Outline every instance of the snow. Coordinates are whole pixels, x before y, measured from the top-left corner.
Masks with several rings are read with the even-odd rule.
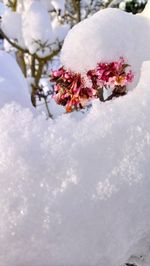
[[[52,6],[51,1],[47,0],[41,0],[41,4],[42,2],[43,4],[44,5],[46,9],[50,11],[52,8]]]
[[[97,63],[104,62],[109,62],[117,60],[122,56],[124,57],[126,62],[131,65],[132,70],[135,74],[135,79],[132,85],[133,89],[137,84],[140,76],[140,72],[141,66],[143,61],[150,59],[149,47],[150,39],[150,19],[143,15],[133,15],[114,8],[107,8],[96,13],[96,14],[74,26],[69,32],[64,42],[61,55],[61,62],[67,69],[84,74],[87,71],[96,67]]]
[[[150,81],[149,73],[150,69],[150,63],[146,62],[144,66],[141,81],[137,88],[123,97],[104,104],[96,100],[92,108],[85,114],[80,113],[64,115],[53,121],[47,120],[42,116],[34,117],[30,110],[14,103],[6,104],[0,111],[0,214],[0,261],[3,266],[17,266],[21,265],[36,266],[78,265],[101,266],[119,266],[126,262],[130,256],[139,261],[138,266],[149,266],[147,259],[149,242],[148,238],[150,225],[149,190],[150,181],[149,177],[150,145],[150,95],[149,91]]]
[[[122,10],[125,10],[126,8],[126,3],[127,2],[123,1],[119,4],[119,8]]]
[[[2,62],[1,66],[0,67],[0,108],[4,106],[7,103],[9,103],[13,101],[18,103],[25,107],[27,107],[31,108],[30,98],[27,83],[21,72],[21,71],[13,57],[3,51],[0,51],[0,62]]]
[[[129,92],[126,96],[104,103],[95,100],[92,107],[86,112],[77,112],[61,115],[56,120],[46,120],[44,115],[34,115],[30,102],[27,83],[13,57],[0,50],[0,115],[0,264],[6,266],[120,266],[127,262],[135,263],[139,266],[149,266],[150,226],[149,188],[150,184],[150,115],[150,62],[144,62],[140,78],[141,67],[144,60],[149,59],[149,34],[150,22],[147,15],[134,16],[115,9],[107,9],[80,23],[69,32],[64,44],[61,57],[62,63],[71,70],[83,73],[93,67],[100,61],[114,61],[123,55],[137,76],[133,84],[134,90]],[[32,37],[45,41],[49,38],[51,29],[46,27],[50,22],[49,17],[45,17],[45,10],[40,1],[29,1],[24,14],[24,31],[25,38],[30,51],[34,52],[36,48],[31,41]]]
[[[2,28],[5,33],[10,39],[14,39],[21,47],[28,49],[31,54],[35,53],[40,57],[44,57],[51,53],[51,46],[53,42],[57,39],[62,41],[65,36],[69,30],[68,25],[57,25],[60,23],[53,23],[53,30],[52,27],[51,18],[48,12],[48,6],[46,6],[46,2],[43,2],[31,0],[23,3],[19,1],[19,6],[17,12],[13,12],[8,8],[3,12],[2,17]]]
[[[4,4],[0,2],[0,16],[4,14],[2,13],[4,13],[6,8]]]
[[[2,15],[2,21],[1,25],[4,32],[9,38],[14,40],[22,47],[28,49],[31,54],[35,53],[40,57],[44,57],[51,54],[52,48],[54,49],[54,42],[58,41],[62,42],[70,28],[67,23],[60,23],[59,18],[60,20],[60,14],[58,19],[58,14],[55,14],[55,16],[52,16],[50,11],[55,9],[57,12],[64,16],[64,0],[54,1],[42,0],[41,1],[31,0],[25,1],[19,0],[18,3],[16,12],[11,11],[11,9],[1,4],[0,9],[0,15]],[[9,5],[8,1],[5,1],[5,4]]]
[[[150,1],[148,0],[147,4],[143,12],[143,15],[150,19]]]
[[[56,11],[61,11],[61,15],[64,15],[65,1],[63,0],[51,0],[51,4],[52,4]]]
[[[49,54],[50,50],[50,43],[54,42],[52,32],[50,16],[49,16],[47,11],[44,7],[42,3],[38,2],[31,2],[31,3],[23,15],[23,36],[27,47],[32,54],[36,53],[41,57],[46,55]],[[42,47],[46,48],[43,51]]]
[[[3,17],[2,22],[2,28],[6,35],[9,36],[10,39],[13,39],[18,40],[19,43],[22,43],[22,35],[21,28],[22,24],[21,15],[19,13],[15,12],[13,12],[7,9],[4,13],[2,17]]]
[[[62,42],[65,38],[70,28],[69,24],[65,23],[62,24],[58,19],[59,18],[55,17],[52,22],[52,26],[54,39],[59,41]]]

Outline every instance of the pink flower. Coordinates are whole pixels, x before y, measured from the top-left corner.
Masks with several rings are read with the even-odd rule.
[[[88,71],[86,77],[82,77],[80,73],[74,73],[70,71],[66,70],[62,66],[59,70],[54,70],[51,75],[51,81],[56,83],[54,87],[55,93],[53,97],[57,103],[66,107],[66,111],[69,112],[80,109],[84,108],[89,101],[94,98],[99,98],[99,90],[104,88],[111,89],[112,93],[116,92],[117,97],[126,93],[126,86],[133,81],[134,75],[130,69],[127,73],[126,68],[130,66],[125,63],[124,57],[120,57],[118,61],[107,63],[99,63],[96,68]]]
[[[134,75],[131,70],[127,73],[126,77],[128,82],[131,83],[133,81],[134,77]]]

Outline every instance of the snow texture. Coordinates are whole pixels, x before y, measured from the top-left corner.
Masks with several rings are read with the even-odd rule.
[[[134,81],[130,87],[134,88],[137,84],[139,79],[142,62],[150,59],[150,52],[149,48],[150,38],[150,20],[147,16],[141,15],[133,15],[122,11],[118,9],[107,8],[109,9],[102,10],[96,13],[96,14],[74,26],[69,32],[64,42],[61,55],[61,62],[67,69],[84,74],[87,71],[96,67],[97,63],[104,62],[111,62],[118,59],[122,56],[124,57],[126,62],[130,64],[133,71],[135,75]]]
[[[0,110],[0,204],[0,261],[3,266],[59,266],[63,265],[110,266],[121,266],[128,258],[138,260],[139,265],[149,266],[147,259],[149,247],[150,209],[149,203],[150,199],[149,192],[150,180],[149,175],[150,167],[149,163],[150,159],[150,79],[149,75],[150,63],[144,65],[141,81],[137,88],[123,97],[104,104],[96,100],[92,108],[85,114],[80,113],[64,115],[55,121],[45,121],[43,116],[34,117],[29,109],[24,108],[15,103],[7,104]]]

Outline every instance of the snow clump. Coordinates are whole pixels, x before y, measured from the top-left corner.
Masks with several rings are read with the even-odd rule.
[[[137,84],[139,80],[142,63],[146,60],[150,60],[149,46],[150,40],[150,18],[144,15],[133,15],[122,11],[118,9],[107,8],[96,13],[96,14],[74,26],[69,32],[64,42],[61,55],[61,61],[65,68],[77,73],[84,74],[91,69],[95,69],[96,65],[99,63],[107,63],[111,62],[118,61],[120,57],[124,58],[126,63],[130,65],[132,70],[135,74],[135,78],[129,88],[134,88]]]

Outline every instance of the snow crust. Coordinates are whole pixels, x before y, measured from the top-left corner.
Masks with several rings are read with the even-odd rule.
[[[136,85],[140,76],[140,72],[141,66],[143,61],[150,59],[149,45],[150,41],[150,19],[145,16],[141,15],[133,15],[114,8],[107,8],[96,13],[96,14],[74,26],[69,32],[64,42],[61,55],[61,61],[64,66],[69,69],[76,72],[83,73],[83,74],[89,70],[96,67],[97,63],[104,62],[111,62],[118,59],[122,56],[125,58],[126,62],[130,64],[132,69],[135,74],[135,79],[132,85],[133,88]]]
[[[96,101],[91,109],[85,114],[79,113],[62,116],[55,121],[46,121],[41,115],[35,118],[29,109],[24,108],[15,103],[7,104],[0,110],[0,230],[0,261],[3,266],[56,266],[60,265],[112,266],[123,265],[131,255],[138,260],[138,266],[149,266],[147,258],[149,247],[150,209],[149,205],[150,167],[149,163],[150,159],[150,78],[149,74],[150,68],[149,62],[144,65],[141,81],[137,88],[123,97],[104,104]]]

